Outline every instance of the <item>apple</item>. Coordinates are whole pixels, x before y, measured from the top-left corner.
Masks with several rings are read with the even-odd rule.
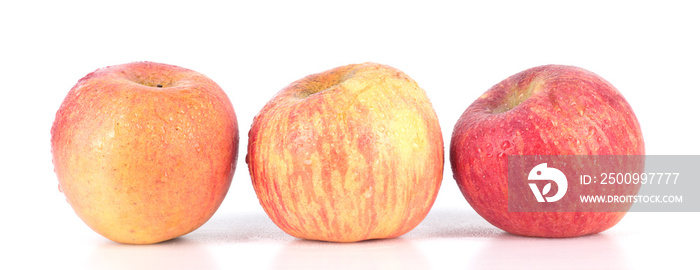
[[[160,242],[184,235],[201,226],[214,214],[228,191],[235,168],[239,139],[236,115],[228,97],[216,83],[202,74],[177,66],[148,62],[136,62],[99,69],[85,76],[71,89],[57,112],[51,131],[51,143],[54,166],[61,190],[76,213],[90,228],[109,239],[122,243],[143,244]]]
[[[625,215],[625,211],[555,212],[516,212],[508,210],[508,157],[523,155],[644,155],[644,144],[640,126],[631,107],[616,88],[598,75],[578,67],[557,65],[546,65],[529,69],[516,74],[497,84],[483,94],[466,109],[454,127],[450,147],[450,160],[454,177],[463,195],[476,212],[493,225],[513,234],[544,237],[571,237],[601,232],[613,226]]]
[[[337,242],[346,242],[397,237],[413,229],[424,219],[434,202],[441,183],[444,163],[444,149],[441,131],[436,114],[424,90],[405,74],[395,68],[374,63],[365,63],[343,66],[309,76],[294,82],[280,91],[265,105],[254,119],[249,135],[248,154],[246,159],[254,188],[262,207],[274,223],[285,232],[298,238]]]

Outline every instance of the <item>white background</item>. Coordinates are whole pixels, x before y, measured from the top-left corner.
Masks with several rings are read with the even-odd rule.
[[[411,76],[429,94],[439,118],[447,150],[454,123],[469,104],[488,88],[518,71],[544,64],[565,64],[579,66],[601,75],[619,89],[633,107],[642,127],[648,155],[700,155],[698,112],[700,65],[700,10],[692,2],[530,1],[469,3],[438,1],[285,1],[244,1],[229,3],[202,1],[138,1],[102,3],[95,1],[26,1],[0,4],[0,153],[2,178],[0,204],[2,208],[0,268],[170,269],[175,268],[302,268],[420,269],[425,268],[582,268],[587,269],[698,268],[697,253],[699,213],[629,213],[618,225],[600,234],[569,239],[542,239],[512,236],[488,224],[471,209],[454,182],[447,157],[443,184],[432,212],[415,230],[397,239],[346,244],[335,244],[298,240],[285,234],[271,223],[258,204],[244,160],[248,131],[253,117],[278,90],[303,76],[346,64],[370,61],[394,66]],[[236,110],[241,133],[238,166],[230,191],[218,212],[199,230],[175,240],[148,246],[121,245],[105,239],[85,226],[59,193],[51,161],[49,131],[60,103],[77,80],[99,67],[143,60],[174,64],[201,72],[216,81],[228,94]]]

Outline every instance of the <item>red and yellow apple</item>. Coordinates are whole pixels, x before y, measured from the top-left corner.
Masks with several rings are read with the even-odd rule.
[[[58,111],[51,132],[53,161],[60,188],[79,217],[92,229],[109,239],[123,243],[143,244],[160,242],[184,235],[201,226],[214,214],[228,191],[235,168],[239,138],[236,116],[229,98],[216,83],[200,73],[176,66],[149,62],[136,62],[99,69],[84,77],[71,89]]]
[[[303,78],[282,89],[264,107],[254,119],[249,135],[247,162],[255,191],[263,208],[274,223],[288,234],[299,238],[338,242],[346,242],[397,237],[411,230],[423,220],[434,202],[442,179],[444,160],[443,140],[437,117],[424,90],[404,73],[392,67],[370,63],[343,66]]]
[[[556,65],[547,65],[529,69],[516,74],[495,85],[481,96],[466,109],[454,127],[450,148],[450,159],[454,177],[462,193],[476,212],[493,225],[513,234],[546,237],[571,237],[601,232],[613,226],[624,216],[626,212],[508,212],[508,156],[519,155],[644,155],[644,144],[640,126],[631,107],[616,88],[596,74],[577,67]]]

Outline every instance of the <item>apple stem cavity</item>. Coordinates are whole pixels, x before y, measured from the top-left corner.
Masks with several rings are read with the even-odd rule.
[[[348,79],[353,76],[355,69],[358,65],[347,65],[349,66],[342,67],[338,70],[333,70],[311,75],[306,78],[309,82],[300,86],[298,91],[295,94],[296,97],[302,99],[306,98],[315,94],[335,89],[341,85]],[[324,78],[324,80],[320,80],[319,78]]]
[[[534,80],[524,88],[518,88],[518,86],[513,86],[518,89],[516,89],[510,93],[505,96],[503,102],[497,107],[492,112],[496,114],[503,113],[509,111],[513,109],[528,99],[540,89],[542,85],[542,80]]]
[[[296,96],[301,99],[308,98],[308,97],[313,95],[319,93],[332,89],[339,85],[342,82],[337,82],[337,83],[330,85],[320,85],[316,87],[297,92]]]

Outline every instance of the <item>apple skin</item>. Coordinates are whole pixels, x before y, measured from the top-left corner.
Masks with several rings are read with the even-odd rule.
[[[572,237],[601,232],[613,226],[624,216],[626,212],[508,212],[508,155],[645,155],[644,144],[640,126],[630,106],[619,92],[611,84],[592,72],[572,66],[546,65],[529,69],[516,74],[495,85],[470,105],[461,116],[454,128],[450,148],[450,159],[453,175],[462,193],[474,210],[490,223],[508,232],[519,235],[545,237]]]
[[[109,239],[120,243],[143,244],[160,242],[187,234],[204,224],[215,212],[223,200],[230,186],[236,163],[239,136],[236,116],[230,100],[217,84],[202,74],[177,66],[148,62],[135,62],[98,69],[82,78],[70,91],[57,112],[51,131],[51,142],[54,166],[61,190],[76,213],[90,228]]]
[[[289,85],[276,94],[255,117],[249,135],[247,162],[255,191],[263,208],[274,223],[285,232],[298,238],[337,242],[348,242],[397,237],[413,229],[424,219],[433,204],[441,184],[444,164],[444,147],[438,119],[424,90],[404,73],[392,67],[371,63],[344,66],[308,76]]]

